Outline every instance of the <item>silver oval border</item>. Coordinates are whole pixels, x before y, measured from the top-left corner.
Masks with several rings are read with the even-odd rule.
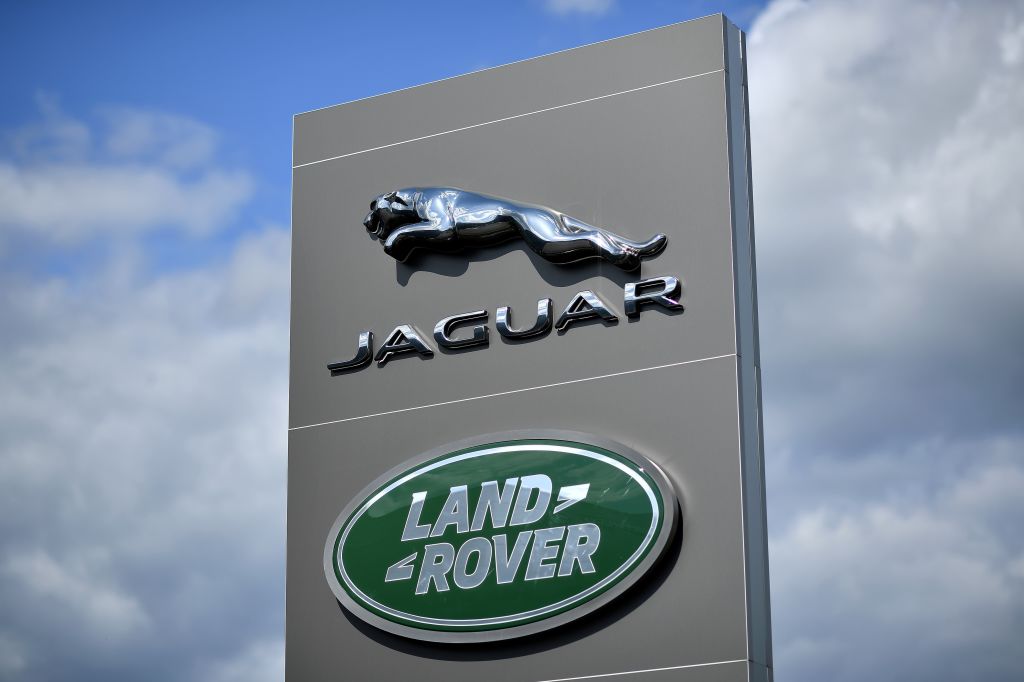
[[[654,462],[631,448],[613,440],[584,433],[559,430],[539,429],[510,431],[482,435],[458,441],[434,448],[391,469],[361,490],[345,507],[332,525],[325,545],[323,563],[325,576],[334,596],[349,612],[378,629],[407,638],[430,642],[463,643],[498,641],[529,635],[563,625],[594,611],[616,598],[645,576],[661,557],[680,522],[679,504],[673,487],[661,468]],[[426,462],[456,451],[508,440],[524,440],[528,439],[563,440],[603,448],[631,461],[645,471],[656,485],[663,501],[665,517],[660,531],[653,541],[647,554],[614,585],[601,594],[563,612],[526,624],[497,629],[467,632],[458,632],[431,630],[400,624],[373,613],[352,598],[335,577],[333,564],[334,544],[342,527],[359,506],[367,502],[376,491],[390,481]]]

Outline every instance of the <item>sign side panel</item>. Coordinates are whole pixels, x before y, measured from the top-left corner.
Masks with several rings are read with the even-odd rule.
[[[750,661],[765,666],[771,667],[771,648],[767,538],[762,427],[755,262],[746,73],[744,35],[735,25],[727,23],[725,27],[728,70],[726,78],[729,131],[737,345],[738,387],[743,477],[744,531]]]

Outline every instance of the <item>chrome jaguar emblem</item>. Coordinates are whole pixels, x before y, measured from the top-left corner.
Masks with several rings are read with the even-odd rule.
[[[642,260],[658,255],[667,245],[667,236],[659,233],[645,241],[634,241],[584,222],[553,209],[445,187],[402,188],[376,197],[363,223],[367,230],[379,239],[386,254],[404,263],[419,249],[445,253],[492,246],[520,237],[531,250],[552,263],[565,264],[599,258],[627,271],[638,269]]]

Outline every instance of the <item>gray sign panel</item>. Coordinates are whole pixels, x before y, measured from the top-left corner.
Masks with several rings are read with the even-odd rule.
[[[736,680],[769,678],[771,669],[760,420],[756,307],[742,33],[719,15],[297,116],[295,122],[286,669],[290,679],[426,679],[540,681],[640,671],[630,679]],[[524,638],[466,645],[420,642],[374,628],[340,606],[324,576],[324,542],[341,511],[382,474],[445,444],[512,431],[576,431],[622,443],[657,464],[672,483],[681,508],[681,526],[663,560],[624,594],[576,621]],[[422,249],[405,263],[388,256],[363,224],[374,198],[401,188],[452,188],[544,207],[633,241],[667,234],[667,247],[631,272],[603,259],[566,266],[552,263],[519,239],[453,254]],[[507,340],[494,329],[497,308],[510,306],[515,327],[532,325],[540,299],[551,298],[554,319],[585,289],[607,304],[618,323],[597,318],[525,340]],[[376,351],[399,324],[418,330],[434,356],[410,353],[337,374],[327,364],[354,358],[361,333],[372,331]],[[443,317],[486,310],[490,343],[459,349],[439,348],[432,331]],[[624,303],[627,284],[658,276],[678,278],[685,312],[654,304],[627,318]],[[467,336],[474,321],[453,336]]]

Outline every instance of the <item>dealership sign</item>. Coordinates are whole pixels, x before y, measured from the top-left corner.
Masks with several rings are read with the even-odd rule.
[[[528,634],[566,623],[614,599],[648,572],[665,549],[677,525],[677,503],[669,483],[655,463],[616,443],[565,432],[535,432],[492,435],[432,451],[381,477],[358,495],[338,517],[328,536],[323,556],[327,580],[340,602],[359,618],[389,632],[422,640],[460,642],[499,640]]]

